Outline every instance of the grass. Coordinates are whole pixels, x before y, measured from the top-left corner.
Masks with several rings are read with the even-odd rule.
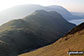
[[[73,34],[70,34],[64,37],[63,37],[54,43],[45,47],[38,49],[38,50],[27,53],[22,54],[18,56],[70,56],[66,53],[70,50],[69,49],[72,51],[84,51],[84,29],[82,30],[77,32]],[[84,56],[84,55],[70,55],[73,56]]]

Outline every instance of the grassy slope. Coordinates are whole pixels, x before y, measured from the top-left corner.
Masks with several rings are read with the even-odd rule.
[[[0,40],[9,44],[11,48],[12,47],[14,48],[12,49],[18,52],[16,53],[22,53],[25,49],[29,51],[43,46],[51,43],[52,42],[53,42],[58,39],[71,29],[73,29],[71,28],[75,26],[75,25],[68,22],[59,14],[56,12],[47,12],[43,10],[39,11],[37,11],[32,14],[31,15],[26,17],[22,19],[13,20],[6,23],[1,26],[0,27]],[[0,47],[4,47],[2,45]],[[3,48],[3,49],[1,48],[3,50],[5,49]]]
[[[82,27],[83,28],[80,28],[81,26],[79,25],[80,26],[73,29],[74,31],[75,29],[74,33],[70,33],[62,38],[58,40],[58,41],[51,45],[38,49],[38,50],[27,53],[20,55],[18,56],[70,56],[66,53],[70,50],[69,49],[72,51],[84,51],[84,24],[80,24],[82,25]],[[82,29],[80,30],[78,29]],[[76,56],[75,54],[74,56]],[[77,56],[79,56],[78,54]],[[77,32],[76,33],[76,31],[77,31]]]

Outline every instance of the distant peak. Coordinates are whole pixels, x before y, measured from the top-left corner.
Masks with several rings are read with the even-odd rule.
[[[50,6],[56,6],[61,7],[63,6],[56,5],[52,5]]]
[[[51,13],[60,14],[55,11],[51,11],[41,10],[37,10],[34,12],[41,13]]]
[[[36,10],[35,12],[30,15],[32,15],[43,14],[45,14],[50,13],[44,10]]]
[[[42,10],[37,10],[34,12],[46,12],[48,11]]]
[[[56,5],[52,5],[47,7],[53,7],[53,8],[57,7],[64,8],[62,6]]]

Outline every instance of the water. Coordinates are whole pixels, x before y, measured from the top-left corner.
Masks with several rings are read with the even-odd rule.
[[[80,23],[84,22],[84,19],[77,19],[75,20],[70,20],[69,22],[73,23],[77,25],[82,24]]]

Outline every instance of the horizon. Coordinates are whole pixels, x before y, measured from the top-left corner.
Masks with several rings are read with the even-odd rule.
[[[17,12],[11,11],[10,11],[12,7],[17,7],[20,5],[21,8],[21,5],[33,5],[31,4],[35,5],[46,6],[53,6],[51,5],[61,6],[66,9],[67,13],[68,12],[73,12],[70,14],[83,17],[84,16],[84,12],[83,9],[84,9],[83,5],[84,1],[83,3],[84,0],[79,0],[81,1],[77,0],[66,0],[68,1],[62,0],[44,0],[46,1],[38,0],[29,0],[31,1],[27,0],[0,0],[0,13],[1,11],[0,18],[0,25],[1,25],[11,20],[21,18],[27,14],[25,11],[26,14],[22,16],[21,17],[19,13],[23,14],[21,10],[20,12],[15,11]],[[60,13],[60,14],[64,11],[62,11],[58,13]],[[5,12],[9,11],[8,12],[8,13]],[[77,13],[72,13],[75,12]],[[65,18],[63,15],[62,16]],[[81,17],[80,19],[82,19]],[[5,1],[5,2],[4,3],[4,1]],[[78,6],[77,7],[77,5],[78,5]],[[82,6],[81,7],[81,5],[82,5]],[[13,8],[13,9],[14,9],[15,8]],[[23,7],[23,9],[24,9],[24,8]],[[67,10],[68,10],[69,11],[67,11]],[[11,13],[10,14],[10,12],[11,12]],[[65,14],[66,14],[66,13],[65,12]],[[70,15],[69,14],[69,16],[70,16]],[[66,17],[67,17],[67,16],[66,15]]]
[[[29,4],[34,4],[44,6],[49,6],[56,5],[61,6],[67,9],[68,11],[73,12],[77,12],[84,13],[84,11],[82,10],[84,10],[83,6],[84,4],[84,0],[66,0],[68,1],[62,0],[44,0],[46,1],[38,0],[30,0],[32,1],[24,0],[11,0],[13,1],[9,0],[5,0],[7,1],[4,0],[0,1],[0,8],[1,6],[0,11],[2,11],[15,6]],[[4,3],[4,1],[5,1],[5,2]]]

